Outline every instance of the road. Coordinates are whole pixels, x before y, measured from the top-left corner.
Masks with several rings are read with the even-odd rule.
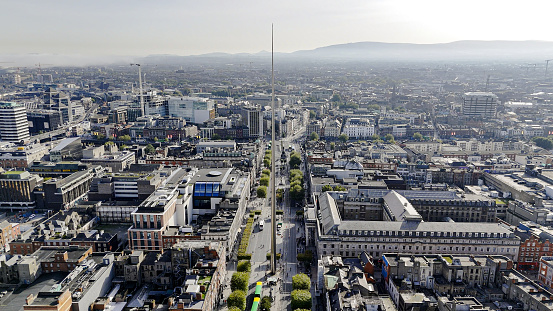
[[[31,136],[32,141],[33,140],[41,140],[52,137],[65,134],[70,127],[78,124],[88,119],[91,114],[95,111],[98,106],[97,104],[92,104],[90,108],[88,109],[84,115],[80,116],[77,120],[73,120],[70,124],[65,125],[61,128],[44,133]]]
[[[294,143],[296,150],[300,150],[300,146],[293,141],[303,136],[301,129],[297,134],[287,139],[283,139],[281,144],[272,147],[276,158],[275,176],[277,189],[281,188],[285,190],[282,202],[277,202],[276,210],[284,210],[284,215],[277,215],[277,223],[282,223],[282,227],[277,233],[276,247],[277,253],[281,253],[281,259],[277,261],[277,272],[275,276],[279,281],[276,286],[268,286],[267,279],[270,275],[270,261],[266,258],[271,249],[271,184],[268,188],[266,199],[254,199],[247,205],[253,210],[261,210],[261,215],[256,215],[252,232],[248,246],[247,252],[252,254],[248,296],[247,311],[251,306],[256,283],[260,281],[264,283],[262,296],[273,296],[272,310],[290,310],[290,294],[292,290],[292,277],[298,272],[297,261],[297,237],[303,236],[302,223],[296,219],[296,208],[289,205],[289,167],[287,161],[283,164],[280,161],[282,147],[287,148],[290,143]],[[235,263],[230,263],[228,267],[228,278],[235,270]],[[230,293],[230,286],[225,289],[223,294],[226,299]],[[259,225],[260,220],[264,220],[265,225],[261,231]],[[280,170],[282,164],[286,169]],[[289,154],[287,150],[287,159],[289,159]]]

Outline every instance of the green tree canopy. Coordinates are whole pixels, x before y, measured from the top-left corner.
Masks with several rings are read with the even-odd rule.
[[[153,154],[155,152],[155,148],[150,144],[148,144],[145,148],[145,152],[148,154]]]
[[[316,132],[312,132],[310,135],[310,140],[315,141],[319,140],[319,136]]]
[[[264,296],[261,300],[261,302],[259,306],[262,311],[270,311],[272,304],[272,298],[269,296]]]
[[[295,310],[301,308],[307,309],[311,309],[312,305],[311,295],[310,291],[306,290],[293,290],[291,294],[291,304],[292,310]]]
[[[261,186],[257,188],[257,196],[260,198],[266,198],[267,192],[267,187],[263,186]]]
[[[316,118],[316,113],[314,111],[310,110],[309,114],[309,118],[312,119]]]
[[[293,289],[296,290],[309,290],[311,285],[311,282],[310,278],[305,274],[301,273],[294,276],[293,275],[292,281]]]
[[[247,291],[248,289],[249,277],[249,273],[247,272],[234,272],[231,278],[231,290],[234,291],[238,291],[242,290],[243,291]]]
[[[371,140],[375,141],[380,139],[380,136],[376,134],[375,134],[371,136]]]
[[[263,169],[262,172],[262,174],[269,176],[270,176],[271,171],[270,170],[266,168],[267,169]]]
[[[260,180],[260,185],[263,186],[269,186],[269,184],[270,178],[268,177],[262,177]]]
[[[347,142],[349,140],[349,136],[346,134],[343,134],[339,135],[338,139],[343,143]]]
[[[232,292],[229,296],[227,300],[227,305],[229,308],[235,307],[242,311],[244,311],[246,307],[246,295],[245,291],[237,290]]]
[[[336,191],[346,191],[346,188],[340,185],[336,185],[333,190]]]
[[[384,138],[385,138],[386,141],[394,143],[392,142],[395,142],[394,137],[392,134],[386,134]]]
[[[332,186],[328,185],[324,185],[322,188],[322,192],[331,191],[333,190]]]
[[[123,135],[116,138],[120,141],[130,141],[131,139],[130,135]]]
[[[301,155],[299,152],[293,151],[290,156],[290,160],[289,163],[291,168],[294,169],[298,169],[301,164]]]
[[[335,143],[333,142],[330,143],[330,148],[331,150],[335,150]]]
[[[543,137],[534,137],[531,139],[536,145],[536,146],[549,150],[553,149],[553,140]]]
[[[417,141],[421,141],[423,139],[423,135],[421,133],[417,132],[413,134],[413,139]]]
[[[251,272],[251,262],[248,260],[240,260],[237,265],[237,271],[240,272]]]

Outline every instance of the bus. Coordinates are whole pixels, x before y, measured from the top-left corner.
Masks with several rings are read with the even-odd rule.
[[[264,221],[262,220],[260,220],[259,225],[259,229],[260,231],[263,230],[264,225]]]
[[[257,298],[260,299],[261,295],[262,287],[262,282],[257,282],[254,295],[255,298],[254,297],[254,301],[256,297]]]
[[[260,298],[259,297],[255,297],[252,305],[251,311],[257,311],[259,306],[260,300]]]

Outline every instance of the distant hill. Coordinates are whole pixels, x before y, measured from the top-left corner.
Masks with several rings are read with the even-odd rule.
[[[322,47],[310,50],[303,50],[290,53],[274,53],[281,60],[300,60],[304,59],[315,60],[332,60],[395,61],[526,61],[539,64],[547,59],[553,59],[553,42],[545,41],[455,41],[457,42],[434,44],[392,43],[376,42],[363,42],[340,44]],[[212,62],[256,60],[263,61],[270,57],[270,52],[264,51],[257,53],[240,53],[236,54],[220,53],[213,53],[190,56],[162,55],[151,55],[144,58],[145,62],[165,63],[166,64],[178,62],[203,61],[208,61]]]
[[[461,61],[476,60],[532,60],[536,62],[541,62],[547,59],[553,58],[553,42],[543,41],[457,41],[452,43],[433,44],[390,43],[376,42],[363,42],[342,44],[323,47],[311,50],[298,51],[290,54],[298,57],[344,59],[375,60],[457,60]]]

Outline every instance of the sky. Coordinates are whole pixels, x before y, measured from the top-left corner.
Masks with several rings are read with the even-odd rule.
[[[166,0],[151,1],[101,0],[76,1],[60,0],[2,0],[0,7],[0,55],[47,54],[78,55],[121,55],[144,56],[154,54],[194,55],[215,52],[238,53],[252,53],[271,50],[271,23],[274,24],[275,52],[290,52],[343,43],[367,41],[413,43],[443,43],[461,40],[534,40],[553,41],[553,34],[549,15],[553,10],[553,1],[537,0],[515,1],[477,0],[343,0],[339,1],[319,0],[225,0]]]

